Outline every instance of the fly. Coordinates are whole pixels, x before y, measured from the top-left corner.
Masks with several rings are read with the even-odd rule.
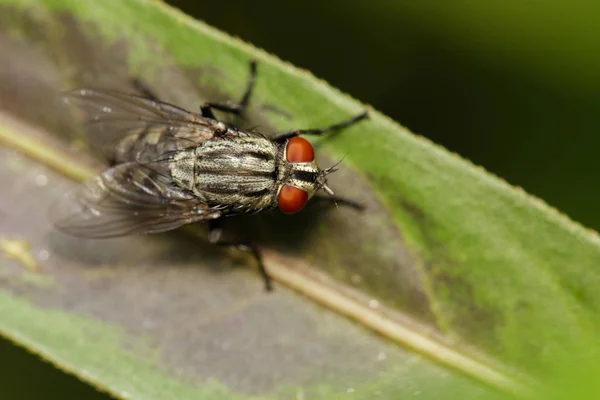
[[[250,62],[250,76],[246,90],[238,103],[205,103],[198,114],[158,100],[149,90],[143,90],[144,96],[89,89],[77,89],[64,94],[64,101],[83,111],[89,130],[89,140],[92,147],[102,152],[111,161],[111,167],[64,196],[52,210],[51,217],[56,228],[71,235],[92,238],[103,238],[163,232],[196,222],[208,222],[210,242],[249,251],[257,259],[267,290],[271,290],[271,281],[256,246],[250,242],[240,243],[223,243],[220,222],[226,217],[278,208],[284,213],[297,213],[321,189],[333,198],[333,192],[327,185],[327,176],[337,168],[322,169],[316,164],[313,146],[301,135],[319,135],[347,127],[367,117],[366,112],[325,128],[287,131],[269,139],[259,132],[244,130],[217,120],[212,110],[238,115],[245,111],[253,88],[256,75],[256,62]],[[337,199],[340,203],[358,207],[351,201]]]

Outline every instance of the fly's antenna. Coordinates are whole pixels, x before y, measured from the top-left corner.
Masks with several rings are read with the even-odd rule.
[[[323,171],[325,175],[329,175],[327,174],[335,172],[339,169],[337,167],[341,164],[345,157],[345,156],[332,166]]]
[[[331,198],[337,209],[339,210],[339,207],[334,195],[332,189],[327,186],[327,181],[326,177],[330,174],[337,171],[339,165],[345,157],[344,157],[332,166],[326,169],[321,171],[320,176],[320,188],[324,190]]]

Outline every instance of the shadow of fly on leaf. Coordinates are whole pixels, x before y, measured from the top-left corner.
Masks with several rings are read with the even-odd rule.
[[[63,100],[84,117],[90,145],[110,161],[111,167],[62,197],[50,210],[50,218],[57,229],[71,235],[90,238],[103,238],[163,232],[196,222],[207,222],[209,242],[250,252],[257,260],[267,291],[272,290],[271,280],[265,268],[258,247],[251,239],[238,242],[222,242],[222,220],[227,217],[278,208],[284,214],[298,213],[312,199],[326,200],[360,210],[362,206],[350,200],[336,198],[327,184],[327,178],[338,166],[322,169],[316,164],[313,146],[302,135],[320,135],[345,128],[367,118],[366,112],[324,128],[292,130],[269,138],[259,132],[240,129],[232,124],[217,120],[213,110],[240,116],[248,106],[256,76],[256,62],[251,62],[247,87],[238,103],[207,103],[201,106],[200,113],[191,112],[161,101],[149,90],[136,82],[142,96],[92,89],[76,89],[64,94]],[[314,195],[322,189],[329,197]]]

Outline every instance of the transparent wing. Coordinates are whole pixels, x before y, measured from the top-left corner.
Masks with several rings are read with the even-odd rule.
[[[141,97],[117,92],[89,89],[76,89],[63,94],[63,99],[66,104],[74,106],[75,110],[80,112],[86,124],[86,133],[90,144],[96,149],[111,154],[119,142],[126,137],[132,135],[141,135],[155,146],[161,147],[160,151],[170,151],[196,145],[212,137],[214,133],[214,123],[203,117],[170,104]],[[147,160],[153,159],[151,154]]]
[[[222,215],[220,211],[208,206],[171,183],[170,177],[154,165],[142,165],[136,162],[131,162],[114,167],[93,178],[73,191],[66,194],[50,209],[50,218],[55,227],[59,230],[72,235],[93,238],[103,238],[139,234],[154,233],[168,231],[189,223],[217,218]]]

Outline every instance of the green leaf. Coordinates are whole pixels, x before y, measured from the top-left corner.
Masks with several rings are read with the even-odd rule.
[[[75,0],[20,1],[0,0],[0,55],[7,60],[0,71],[0,106],[6,110],[0,128],[0,180],[10,195],[0,198],[1,242],[6,259],[0,268],[0,333],[105,391],[124,398],[337,398],[351,394],[356,398],[399,398],[417,393],[428,398],[500,397],[482,382],[510,392],[523,392],[521,382],[553,372],[558,360],[568,359],[597,345],[600,277],[595,267],[600,259],[599,238],[542,203],[371,110],[370,120],[317,143],[323,165],[344,158],[342,169],[330,180],[336,193],[366,203],[367,213],[313,207],[296,216],[269,216],[242,219],[240,227],[256,235],[265,249],[267,267],[276,280],[306,295],[306,299],[278,284],[276,294],[263,294],[260,278],[245,267],[251,259],[212,248],[204,240],[181,233],[92,242],[63,236],[47,225],[45,214],[51,202],[79,181],[102,169],[96,160],[66,146],[77,130],[56,99],[57,90],[87,85],[133,90],[132,77],[143,81],[164,100],[195,110],[202,101],[237,97],[245,85],[249,59],[259,60],[259,75],[247,126],[261,126],[265,131],[324,126],[361,112],[365,107],[300,70],[156,2],[137,0],[82,2]],[[329,310],[315,306],[308,298],[327,306]]]

